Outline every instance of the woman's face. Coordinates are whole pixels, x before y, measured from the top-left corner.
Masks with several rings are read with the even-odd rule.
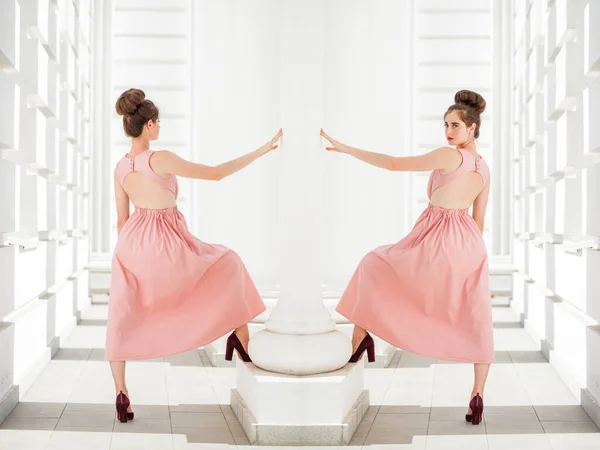
[[[160,131],[160,118],[159,118],[155,121],[149,120],[146,125],[149,140],[154,141],[158,139]]]
[[[458,111],[454,110],[447,114],[444,120],[445,134],[449,145],[461,145],[472,139],[476,124],[472,124],[469,128],[462,120]]]

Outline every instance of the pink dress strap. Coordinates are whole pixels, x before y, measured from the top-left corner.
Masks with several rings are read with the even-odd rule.
[[[441,173],[438,169],[434,170],[430,176],[427,190],[429,199],[432,195],[439,187],[440,187],[456,179],[465,172],[474,171],[480,174],[483,180],[484,188],[488,185],[490,177],[490,170],[485,161],[480,157],[476,157],[468,151],[463,149],[456,149],[461,153],[462,159],[461,165],[458,168],[451,172],[446,174]]]
[[[171,191],[177,199],[178,193],[178,184],[175,175],[172,175],[168,178],[161,177],[152,170],[149,161],[151,156],[154,152],[151,150],[147,150],[133,158],[125,156],[117,163],[117,172],[119,183],[123,186],[125,178],[129,173],[136,171],[142,173],[163,187]]]

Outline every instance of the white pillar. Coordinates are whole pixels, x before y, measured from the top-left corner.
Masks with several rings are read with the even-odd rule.
[[[255,334],[250,342],[250,350],[256,364],[263,369],[299,375],[312,374],[334,370],[344,366],[351,354],[351,346],[347,337],[335,330],[335,324],[322,301],[320,261],[322,257],[323,165],[325,154],[320,141],[319,131],[323,121],[324,7],[318,2],[289,2],[281,11],[280,22],[279,85],[281,122],[284,132],[279,163],[278,236],[280,253],[279,276],[280,283],[279,302],[267,322],[264,330]]]
[[[346,365],[352,351],[349,337],[335,329],[335,324],[322,300],[321,273],[320,263],[323,251],[323,163],[325,155],[319,134],[323,119],[323,109],[325,6],[318,0],[286,2],[279,10],[279,76],[280,120],[284,131],[278,169],[278,239],[280,252],[279,277],[280,282],[279,301],[262,330],[250,337],[249,352],[255,364],[237,364],[237,388],[232,391],[232,406],[252,443],[262,445],[342,445],[348,443],[368,406],[368,393],[364,391],[363,364]]]

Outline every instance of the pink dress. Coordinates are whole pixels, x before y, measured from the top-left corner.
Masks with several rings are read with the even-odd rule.
[[[429,204],[420,216],[411,232],[397,243],[378,247],[367,254],[360,263],[337,306],[337,311],[355,324],[371,332],[393,345],[406,351],[444,360],[479,363],[491,363],[494,359],[491,302],[489,285],[487,251],[479,228],[466,209],[447,209]],[[489,169],[485,162],[466,151],[461,150],[463,161],[460,167],[449,174],[442,174],[437,170],[431,174],[428,187],[429,200],[437,188],[452,181],[469,171],[479,172],[485,184],[489,184]]]
[[[105,360],[118,361],[152,358],[183,352],[208,344],[232,330],[247,323],[266,309],[264,304],[240,257],[233,251],[224,246],[202,242],[191,234],[183,216],[176,207],[159,210],[136,208],[121,230],[113,256]],[[116,166],[120,185],[131,171],[139,171],[172,192],[177,197],[177,181],[175,176],[166,179],[154,173],[149,164],[152,151],[148,150],[134,158],[123,157]]]

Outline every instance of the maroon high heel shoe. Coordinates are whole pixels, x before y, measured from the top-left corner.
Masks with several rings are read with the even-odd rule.
[[[367,332],[354,354],[350,357],[349,363],[355,363],[359,361],[365,351],[367,351],[368,361],[371,363],[375,361],[374,341],[372,337]]]
[[[128,397],[121,390],[117,397],[116,402],[116,407],[118,418],[120,422],[125,423],[129,420],[134,420],[134,413],[126,411],[130,405],[130,401]]]
[[[231,361],[233,357],[233,353],[234,349],[238,352],[239,357],[245,362],[252,362],[248,354],[245,350],[241,342],[237,336],[234,331],[230,335],[227,340],[226,348],[225,361]]]
[[[478,425],[481,421],[484,407],[483,400],[478,392],[471,400],[468,407],[472,410],[472,414],[465,414],[465,420],[472,423],[474,425]]]

